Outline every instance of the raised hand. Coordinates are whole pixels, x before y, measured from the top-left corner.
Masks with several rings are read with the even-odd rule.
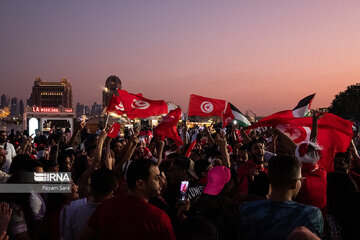
[[[137,125],[134,129],[134,135],[133,133],[134,137],[137,137],[139,135],[140,131],[140,127],[138,126]]]
[[[112,170],[115,163],[115,159],[113,158],[112,153],[110,149],[111,148],[107,148],[106,150],[104,163],[106,167],[107,168],[111,170]]]
[[[225,134],[217,134],[215,138],[215,143],[221,147],[226,147],[227,145],[227,141],[225,136],[223,135]]]
[[[11,217],[12,211],[8,203],[2,202],[0,204],[0,232],[6,231]]]
[[[0,240],[9,240],[9,236],[7,234],[6,236],[6,231],[3,231],[0,235]]]
[[[105,139],[107,136],[107,132],[104,130],[103,130],[100,132],[99,139]]]

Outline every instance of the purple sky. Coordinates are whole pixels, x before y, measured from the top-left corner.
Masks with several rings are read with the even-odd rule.
[[[360,73],[360,1],[349,0],[345,1],[252,1],[144,1],[131,0],[125,1],[53,1],[5,0],[0,2],[0,80],[2,87],[0,92],[25,99],[29,97],[35,77],[40,76],[43,81],[59,81],[64,76],[72,83],[74,106],[78,102],[89,105],[96,101],[101,103],[101,91],[107,76],[114,74],[121,78],[124,89],[135,93],[142,92],[145,97],[152,99],[163,99],[180,105],[186,113],[190,93],[228,100],[244,112],[249,109],[260,115],[267,115],[277,111],[293,108],[301,98],[315,92],[314,107],[328,107],[336,93],[359,81]]]

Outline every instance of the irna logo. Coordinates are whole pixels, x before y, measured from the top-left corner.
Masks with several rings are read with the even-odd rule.
[[[71,182],[71,173],[67,172],[60,172],[42,173],[35,173],[34,171],[34,181],[37,182]]]

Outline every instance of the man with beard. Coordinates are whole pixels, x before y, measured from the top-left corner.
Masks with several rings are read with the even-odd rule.
[[[239,183],[242,187],[242,192],[252,194],[261,197],[265,198],[267,196],[269,189],[269,183],[267,175],[267,166],[268,160],[272,157],[277,155],[265,150],[265,140],[261,138],[257,138],[252,140],[247,144],[248,150],[249,160],[237,170],[238,175]],[[275,128],[269,128],[265,133],[265,135],[270,136],[277,137],[283,144],[287,151],[294,151],[296,147],[292,140],[279,130]]]
[[[0,148],[3,148],[6,152],[6,161],[3,166],[1,170],[7,173],[9,172],[9,171],[12,160],[16,155],[16,152],[14,147],[11,143],[7,142],[7,134],[6,130],[1,130],[0,133]]]
[[[132,239],[175,240],[175,234],[169,218],[165,212],[154,206],[148,203],[149,199],[161,193],[161,186],[162,178],[156,163],[149,159],[137,159],[132,162],[127,170],[126,179],[128,187],[128,193],[103,201],[101,205],[97,207],[94,213],[90,218],[79,239],[92,239],[96,237],[99,239]]]
[[[267,164],[264,160],[265,152],[265,143],[263,139],[256,139],[249,142],[248,148],[250,155],[250,159],[247,163],[248,167],[248,178],[249,184],[248,193],[265,198],[268,192],[269,187],[269,183],[267,175]]]

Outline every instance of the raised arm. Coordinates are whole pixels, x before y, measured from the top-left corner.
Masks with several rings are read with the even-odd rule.
[[[187,128],[186,123],[185,123],[182,130],[183,142],[184,148],[186,147],[188,143],[187,132]]]
[[[355,168],[355,169],[360,169],[360,157],[357,151],[355,144],[353,140],[352,139],[349,146],[349,150],[351,154],[352,158],[352,163]]]
[[[204,128],[206,136],[207,136],[209,145],[211,149],[215,144],[215,141],[212,137],[210,131],[207,127],[206,125]]]
[[[159,166],[161,164],[163,156],[163,151],[165,144],[166,143],[162,140],[160,140],[159,143],[158,153],[158,157],[157,166]]]
[[[230,168],[230,157],[228,153],[227,146],[227,142],[225,134],[221,135],[219,133],[216,137],[216,143],[220,146],[220,150],[222,154],[222,165]]]
[[[100,133],[96,148],[95,156],[94,157],[92,163],[85,171],[81,176],[78,182],[79,189],[79,193],[81,193],[85,192],[85,190],[89,183],[89,179],[90,177],[96,169],[97,170],[101,165],[101,161],[102,149],[104,141],[105,137],[106,139],[107,134],[105,130],[104,130]]]
[[[242,129],[241,127],[240,132],[242,139],[243,137],[243,142],[246,144],[248,144],[251,140],[249,136],[247,135],[243,127]]]
[[[77,137],[83,128],[85,127],[86,123],[85,121],[80,121],[82,122],[77,122],[77,124],[75,126],[74,132],[70,140],[69,141],[69,145],[72,147],[74,147],[75,141]]]
[[[126,150],[120,160],[116,165],[114,168],[114,171],[117,177],[122,175],[122,167],[125,162],[130,161],[131,158],[136,148],[137,144],[139,141],[137,135],[138,137],[139,132],[139,128],[136,128],[133,135],[130,138],[129,142],[125,145]]]
[[[318,127],[318,119],[323,115],[319,115],[317,112],[314,112],[313,115],[312,127],[310,137],[310,141],[315,143],[317,141]]]
[[[32,137],[28,137],[21,146],[20,150],[20,154],[25,154],[27,150],[31,145],[31,143],[33,139]]]
[[[322,114],[317,114],[319,113],[315,111],[313,114],[312,127],[310,137],[310,141],[314,143],[317,143],[318,125],[318,119],[322,117],[324,115]],[[317,154],[316,152],[317,150],[311,145],[309,145],[308,149],[307,154],[313,154],[311,153]]]
[[[96,150],[93,161],[93,165],[96,167],[99,167],[101,163],[102,150],[103,148],[104,142],[107,136],[107,132],[104,130],[102,130],[99,136],[99,138],[96,146]]]

